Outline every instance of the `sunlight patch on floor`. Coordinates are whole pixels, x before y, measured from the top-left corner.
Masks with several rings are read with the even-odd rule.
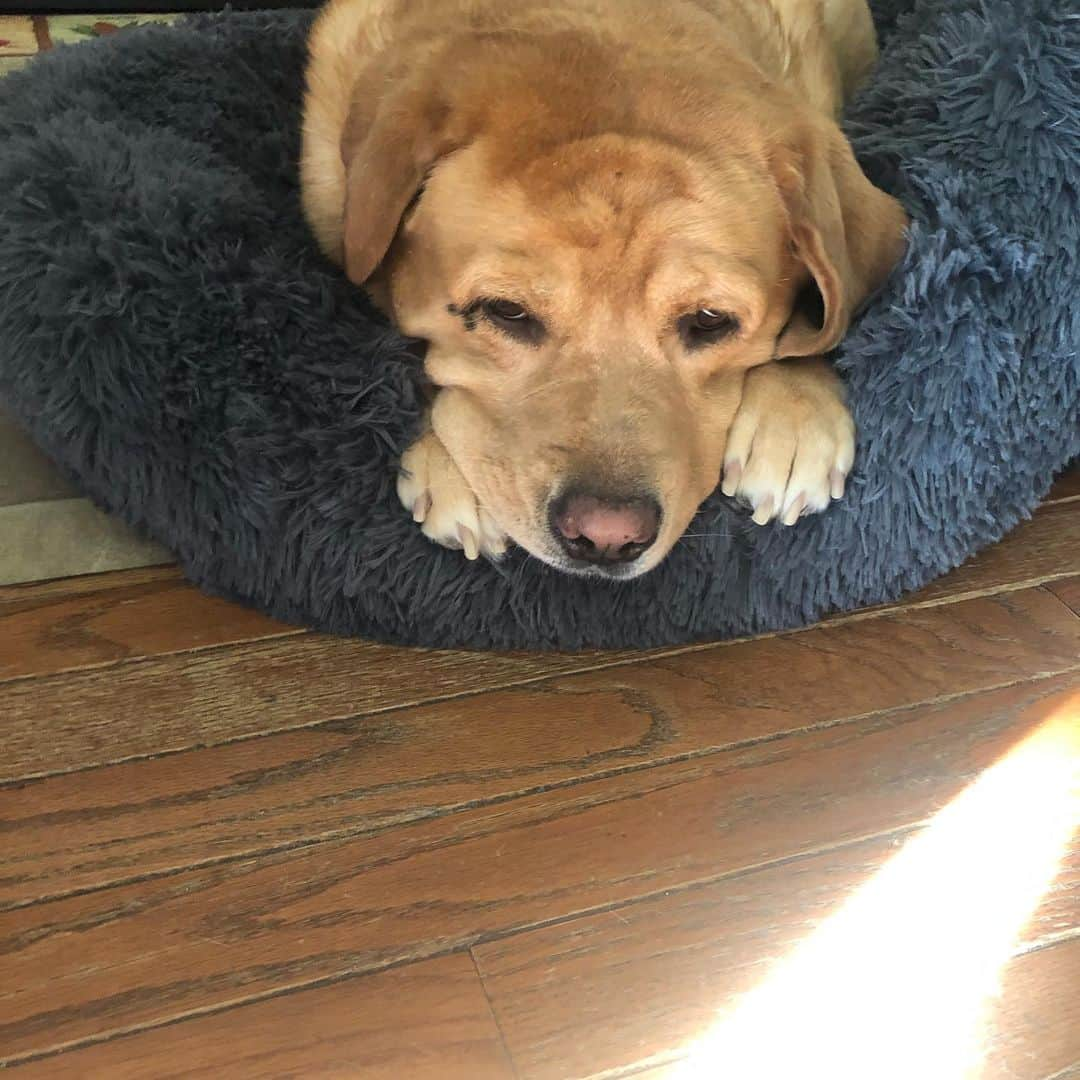
[[[1051,885],[1080,820],[1080,690],[1052,698],[1052,710],[1036,730],[967,788],[795,952],[777,964],[765,981],[728,1011],[672,1072],[682,1080],[727,1076],[737,1080],[913,1080],[964,1080],[977,1076],[986,1050],[981,1027],[1020,934]]]

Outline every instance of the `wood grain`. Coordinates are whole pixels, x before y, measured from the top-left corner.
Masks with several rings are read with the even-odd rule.
[[[1080,942],[1073,941],[1013,960],[1004,973],[1001,1005],[994,1010],[987,1024],[988,1056],[979,1080],[1071,1080],[1080,1075],[1080,1051],[1077,1034],[1080,1029],[1075,988],[1080,982]],[[668,1063],[606,1074],[634,1080],[690,1080],[676,1048],[661,1050]],[[604,1075],[591,1070],[578,1074],[562,1069],[560,1079]],[[538,1080],[539,1074],[521,1068],[517,1074],[525,1080]]]
[[[717,754],[544,791],[367,836],[160,878],[18,909],[0,915],[0,1045],[9,1056],[32,1054],[271,992],[461,949],[501,935],[687,886],[913,824],[928,817],[1033,727],[1048,696],[1076,686],[1074,675],[977,694],[936,705],[876,715],[853,725],[814,730]]]
[[[0,765],[0,781],[74,769],[290,729],[530,681],[556,674],[643,661],[660,654],[630,651],[563,655],[476,653],[404,649],[309,634],[146,659],[137,662],[0,683],[0,714],[6,718],[5,753]],[[724,663],[734,642],[707,649]],[[862,620],[861,635],[870,635],[869,620]],[[697,655],[702,649],[673,651]],[[40,738],[41,730],[49,730],[49,740]],[[1007,646],[997,656],[1007,660]]]
[[[820,628],[748,644],[745,654],[755,662],[755,678],[745,681],[729,647],[668,656],[655,661],[656,665],[722,687],[730,701],[755,710],[768,709],[775,694],[793,690],[802,697],[807,724],[816,722],[815,713],[821,702],[835,702],[839,695],[850,716],[874,709],[884,687],[919,686],[924,699],[972,684],[990,667],[1009,664],[1027,651],[1021,640],[1035,643],[1014,619],[1028,620],[1037,637],[1047,645],[1034,645],[1036,652],[1050,645],[1046,658],[1056,657],[1043,671],[1051,674],[1059,663],[1072,667],[1078,624],[1062,606],[1038,588],[958,603],[947,608],[905,609],[892,616]],[[761,727],[738,733],[733,737],[755,737]],[[1014,677],[1027,678],[1037,673],[1028,669]],[[812,659],[801,655],[804,650],[813,653]],[[852,679],[852,663],[859,673]]]
[[[877,839],[755,871],[733,878],[480,945],[473,951],[504,1038],[519,1071],[536,1080],[554,1080],[628,1068],[680,1052],[709,1030],[717,1015],[760,984],[772,965],[780,962],[892,858],[907,837]],[[994,1070],[993,1076],[1041,1080],[1080,1055],[1079,997],[1069,989],[1080,985],[1075,938],[1013,960],[987,1041],[1015,1071]],[[1057,882],[1022,935],[1020,946],[1058,940],[1067,931],[1080,935],[1080,841],[1078,837]],[[1032,1055],[1031,1068],[1018,1067],[1023,1054]],[[894,976],[885,968],[879,973],[885,985]],[[928,978],[936,956],[927,956]]]
[[[152,583],[179,583],[185,580],[177,566],[159,566],[117,571],[59,579],[11,585],[0,585],[0,613],[12,608],[24,609],[39,604],[109,592],[130,586]]]
[[[1073,611],[1080,616],[1080,576],[1065,579],[1048,586],[1048,589]]]
[[[302,843],[373,831],[572,781],[703,753],[738,743],[1045,675],[1080,666],[1080,621],[1039,589],[937,608],[893,613],[872,622],[831,626],[653,662],[608,669],[209,748],[0,788],[0,845],[8,852],[0,868],[0,907]]]
[[[284,640],[268,640],[147,659],[125,664],[0,683],[0,712],[7,726],[0,781],[217,743],[529,681],[553,674],[648,658],[648,653],[502,654],[406,649],[304,633]],[[51,733],[47,742],[39,736],[44,729]]]
[[[1025,587],[1080,573],[1080,499],[1045,505],[1037,511],[1032,519],[1019,525],[1000,542],[984,550],[953,571],[900,601],[901,605],[944,602],[1003,589]]]
[[[121,660],[212,647],[240,641],[293,636],[302,631],[266,617],[250,609],[205,595],[176,577],[159,575],[126,584],[71,593],[42,591],[20,603],[10,596],[0,607],[0,680],[97,666]]]
[[[1056,479],[1044,503],[1056,502],[1080,498],[1080,465],[1074,465]]]
[[[782,959],[895,853],[903,837],[879,839],[750,872],[740,876],[480,945],[473,952],[510,1052],[519,1071],[530,1078],[555,1080],[632,1067],[664,1055],[676,1056],[714,1024],[718,1011],[759,984],[770,963]]]
[[[969,781],[1031,728],[1054,698],[1080,685],[1080,501],[1066,479],[1031,523],[922,594],[800,633],[657,652],[534,657],[419,652],[324,639],[203,596],[181,581],[174,567],[0,590],[0,701],[7,744],[22,756],[0,798],[0,1023],[0,1055],[26,1075],[107,1077],[324,1075],[569,1077],[607,1071],[665,1080],[682,1033],[705,1021],[716,996],[753,981]],[[1026,936],[1031,949],[1009,966],[995,1024],[992,1080],[1061,1080],[1076,1059],[1080,854],[1076,848]],[[479,957],[520,1058],[515,1075],[467,949]],[[26,780],[41,763],[62,775]]]
[[[20,1080],[216,1080],[266,1080],[288,1076],[354,1080],[512,1080],[513,1074],[471,958],[458,953],[299,993],[291,994],[29,1063],[13,1073]]]
[[[989,1050],[983,1080],[1048,1080],[1080,1062],[1080,936],[1017,958],[1003,972],[1001,998],[988,1021]]]

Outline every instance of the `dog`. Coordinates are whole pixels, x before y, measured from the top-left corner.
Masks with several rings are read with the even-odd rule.
[[[877,40],[864,0],[329,0],[309,35],[300,184],[305,216],[322,250],[408,335],[427,340],[426,372],[435,390],[424,431],[403,456],[397,493],[429,539],[475,557],[499,557],[511,542],[565,572],[625,579],[645,573],[664,559],[716,485],[751,506],[754,522],[791,524],[842,496],[854,454],[854,429],[841,384],[824,359],[902,255],[907,219],[899,203],[865,178],[837,124],[838,112],[877,61]]]

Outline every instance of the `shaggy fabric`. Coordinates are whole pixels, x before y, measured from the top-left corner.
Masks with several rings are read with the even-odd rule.
[[[149,27],[51,54],[4,81],[0,99],[0,394],[36,439],[97,502],[171,547],[194,582],[287,619],[338,632],[439,646],[564,647],[654,645],[794,626],[839,609],[887,600],[953,567],[1029,515],[1057,472],[1080,452],[1080,77],[1080,19],[1058,0],[888,0],[879,10],[886,51],[873,85],[852,109],[849,130],[869,175],[904,201],[914,218],[907,260],[851,333],[837,358],[850,386],[860,437],[856,469],[843,502],[793,528],[757,527],[719,495],[707,504],[669,560],[647,577],[624,585],[568,579],[517,552],[500,565],[473,564],[426,541],[394,498],[395,462],[418,422],[422,348],[386,327],[341,275],[319,257],[302,224],[297,200],[297,133],[306,13],[205,15],[173,28]]]

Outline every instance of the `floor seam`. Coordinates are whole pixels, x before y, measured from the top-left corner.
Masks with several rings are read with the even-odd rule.
[[[1079,671],[1079,663],[1068,668],[898,706],[889,707],[714,747],[703,748],[668,757],[507,792],[486,799],[468,800],[446,807],[436,808],[405,821],[302,838],[273,847],[250,849],[198,862],[118,879],[100,884],[11,903],[0,903],[0,914],[60,902],[78,897],[228,866],[236,863],[276,857],[318,848],[324,844],[343,843],[466,813],[505,805],[520,800],[662,768],[703,760],[894,715],[899,717],[917,710],[934,707],[1030,684],[1043,684]]]
[[[492,942],[672,896],[834,852],[871,844],[894,837],[903,837],[925,826],[926,820],[916,822],[765,861],[723,873],[660,889],[625,900],[598,904],[572,912],[510,927],[494,933],[476,933],[469,938],[442,949],[434,949],[363,970],[346,971],[256,993],[244,998],[193,1009],[175,1016],[83,1037],[58,1046],[28,1051],[0,1058],[0,1069],[54,1057],[96,1045],[247,1006],[275,998],[334,985],[350,979],[362,978],[416,963],[465,952]]]
[[[195,750],[213,749],[289,733],[306,731],[325,725],[351,722],[454,701],[466,700],[489,694],[611,670],[651,663],[660,663],[682,656],[751,642],[781,638],[789,640],[816,630],[894,615],[908,611],[950,606],[957,603],[1027,590],[1048,592],[1043,581],[1003,588],[988,594],[960,595],[952,599],[852,614],[802,628],[707,644],[676,647],[640,657],[628,658],[555,672],[540,673],[509,682],[383,706],[354,713],[325,717],[305,723],[254,732],[207,744],[191,743],[187,745],[148,753],[136,754],[68,768],[29,772],[0,779],[0,789],[139,761],[156,760]],[[47,678],[51,676],[27,676],[7,681],[0,680],[0,692],[16,682]],[[147,657],[126,661],[131,664],[154,661],[160,657]],[[216,648],[226,651],[242,643],[208,647],[206,652]],[[108,670],[107,669],[73,669],[65,674],[76,674],[81,670]],[[1059,604],[1064,602],[1051,593]],[[1078,575],[1071,573],[1061,576],[1073,577]],[[1062,669],[1062,674],[1072,668]]]

